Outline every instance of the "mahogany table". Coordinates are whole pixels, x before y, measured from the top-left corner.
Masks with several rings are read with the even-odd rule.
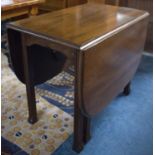
[[[38,45],[49,47],[66,55],[67,59],[65,67],[71,59],[75,67],[75,95],[74,104],[75,108],[74,121],[74,142],[73,147],[75,151],[80,152],[83,148],[84,144],[86,144],[90,138],[90,118],[97,114],[99,112],[119,94],[124,89],[125,94],[129,94],[129,83],[132,79],[136,71],[139,64],[144,45],[149,14],[147,12],[133,9],[94,3],[89,3],[83,5],[65,9],[23,20],[8,24],[8,35],[10,50],[12,53],[16,50],[20,53],[19,55],[22,62],[21,66],[22,66],[25,74],[29,112],[29,122],[34,123],[37,121],[37,117],[33,79],[29,72],[30,67],[28,63],[27,47],[34,44],[40,44]]]
[[[30,15],[36,15],[38,13],[38,9],[39,5],[43,3],[45,1],[43,0],[2,0],[1,5],[1,16],[2,20],[8,19],[13,17],[17,17],[18,16],[27,14]]]

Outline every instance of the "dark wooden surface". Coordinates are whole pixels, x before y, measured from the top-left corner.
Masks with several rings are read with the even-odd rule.
[[[67,3],[67,7],[69,7],[83,4],[87,3],[87,0],[68,0]]]
[[[27,46],[26,42],[26,38],[24,34],[22,34],[21,37],[22,50],[23,64],[24,75],[26,83],[27,100],[28,104],[29,117],[28,119],[29,123],[35,124],[33,123],[37,122],[37,112],[36,105],[35,92],[33,74],[31,71],[30,60],[28,58]]]
[[[117,5],[122,6],[133,8],[140,9],[140,10],[144,10],[150,13],[149,22],[147,30],[148,31],[147,34],[145,45],[145,51],[152,53],[153,53],[153,0],[106,0],[105,1],[106,4],[116,5],[116,2],[118,1]],[[94,0],[95,1],[101,1],[99,2],[104,3],[103,1],[105,0]]]
[[[87,137],[85,136],[90,133],[90,128],[86,125],[88,125],[87,119],[88,119],[87,117],[83,115],[81,108],[82,97],[82,93],[80,88],[81,76],[82,69],[81,65],[82,66],[78,51],[75,51],[75,63],[74,61],[75,67],[75,88],[74,92],[75,96],[74,105],[74,136],[73,149],[77,152],[79,153],[83,148]],[[86,132],[87,129],[87,134]]]
[[[64,54],[72,61],[66,61],[67,66],[72,63],[75,67],[75,97],[74,104],[75,108],[74,121],[74,143],[73,147],[78,153],[82,150],[84,145],[90,138],[90,117],[102,110],[105,106],[107,104],[123,90],[132,78],[138,66],[143,48],[145,39],[148,13],[137,10],[93,3],[83,5],[74,7],[50,13],[33,18],[15,22],[8,25],[8,30],[12,30],[18,33],[17,37],[27,37],[27,41],[21,40],[23,41],[18,43],[24,45],[21,51],[24,57],[26,51],[24,47],[34,44],[39,44],[43,46],[47,46],[55,50],[58,50]],[[28,60],[25,60],[22,65],[26,71],[25,77],[27,80],[26,86],[30,88],[33,84],[30,78]],[[29,95],[29,105],[32,104],[31,109],[33,105],[34,95]],[[16,46],[15,42],[11,42],[10,51],[14,51]],[[31,112],[33,108],[28,111]],[[27,91],[32,91],[31,90],[27,89]]]
[[[15,22],[15,23],[10,24],[11,27],[17,28],[21,31],[26,31],[24,32],[34,34],[43,37],[47,37],[47,39],[52,39],[53,41],[65,44],[78,48],[80,48],[85,45],[98,38],[112,31],[117,29],[141,16],[142,16],[147,13],[145,12],[136,10],[105,5],[92,3],[88,3],[90,4],[80,5],[82,6],[73,7],[54,12],[28,19]]]
[[[145,46],[145,50],[148,52],[153,53],[153,0],[128,0],[127,6],[130,7],[142,10],[145,10],[149,12],[150,14],[148,28],[147,36]]]
[[[137,69],[143,49],[145,41],[146,36],[147,20],[144,20],[122,31],[114,36],[110,38],[90,49],[89,49],[83,53],[83,62],[84,60],[83,69],[83,79],[82,84],[83,84],[82,88],[83,96],[83,102],[82,106],[85,114],[86,112],[88,116],[92,116],[102,110],[102,108],[112,101],[118,94],[122,92],[127,83],[132,80],[133,76]]]
[[[86,3],[87,3],[87,0],[46,0],[46,2],[42,5],[41,5],[39,9],[41,10],[48,11],[52,11],[66,8],[74,6],[79,5]]]

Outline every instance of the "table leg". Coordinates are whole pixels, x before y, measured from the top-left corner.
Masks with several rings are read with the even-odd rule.
[[[82,61],[83,57],[82,52],[77,51],[76,55],[75,72],[76,73],[75,78],[75,94],[74,111],[74,139],[73,148],[77,153],[81,152],[85,144],[89,141],[90,137],[90,119],[83,114],[80,106],[82,101],[82,68]]]
[[[29,113],[28,122],[32,124],[36,123],[37,121],[37,112],[36,105],[35,96],[35,92],[34,87],[32,83],[27,82],[26,85],[27,96],[28,102],[28,109]]]
[[[83,126],[84,124],[83,131],[83,140],[85,144],[91,139],[90,129],[91,123],[91,119],[85,116],[84,115],[84,119]]]
[[[123,93],[124,95],[128,96],[130,94],[131,90],[130,85],[131,87],[131,82],[129,82],[125,87]]]
[[[32,72],[30,67],[30,63],[28,58],[28,54],[26,44],[26,40],[23,34],[22,36],[22,46],[23,58],[24,74],[26,86],[27,98],[28,106],[28,110],[29,114],[28,121],[29,123],[34,124],[36,121],[37,123],[37,111],[36,106],[35,95],[34,82],[33,84]]]
[[[81,95],[82,95],[81,89],[81,85],[82,69],[82,63],[81,65],[82,61],[81,62],[82,55],[78,52],[80,51],[74,51],[76,52],[75,57],[76,55],[75,68],[75,87],[74,92],[75,96],[74,101],[74,137],[73,148],[77,153],[81,152],[84,146],[84,142],[83,140],[84,134],[83,136],[84,132],[84,117],[81,110],[80,105],[81,101],[82,103],[82,99]]]
[[[84,137],[83,133],[84,134],[83,130],[83,126],[84,118],[80,110],[80,109],[75,107],[74,120],[74,135],[73,150],[74,150],[79,153],[80,152],[83,150],[84,144],[83,137]]]
[[[90,118],[87,117],[83,115],[80,109],[76,107],[75,109],[74,120],[74,138],[73,149],[77,152],[79,153],[80,152],[83,150],[84,144],[86,144],[90,139],[91,138],[90,133]]]

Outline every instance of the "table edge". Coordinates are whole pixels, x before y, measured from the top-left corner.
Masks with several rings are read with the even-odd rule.
[[[138,17],[133,20],[126,23],[117,28],[116,28],[113,30],[107,33],[102,35],[103,36],[97,37],[95,40],[91,41],[87,42],[89,43],[85,43],[80,45],[73,43],[65,41],[67,40],[62,40],[58,38],[51,37],[44,34],[39,33],[35,33],[29,30],[25,29],[23,29],[17,26],[12,23],[7,24],[7,29],[13,29],[23,33],[25,33],[29,35],[31,35],[35,37],[43,39],[56,43],[73,48],[77,50],[83,51],[88,50],[88,49],[93,47],[107,39],[115,35],[121,31],[126,29],[131,26],[146,18],[150,15],[149,13],[145,11],[144,14]]]
[[[115,29],[105,34],[90,42],[86,44],[81,46],[80,49],[81,50],[86,50],[96,45],[109,38],[120,32],[120,31],[124,30],[133,25],[144,19],[150,15],[148,12],[145,12],[144,14],[127,23],[126,23]]]

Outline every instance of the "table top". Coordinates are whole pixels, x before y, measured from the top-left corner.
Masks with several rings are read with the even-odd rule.
[[[85,50],[96,45],[98,43],[112,36],[126,28],[145,18],[149,15],[147,12],[128,8],[113,6],[95,3],[88,3],[86,4],[69,8],[42,15],[28,19],[26,19],[9,24],[8,27],[39,37],[74,48],[82,50]]]
[[[22,7],[29,6],[37,4],[40,4],[46,1],[44,0],[2,0],[1,3],[1,7],[2,11],[5,11],[14,9]]]

